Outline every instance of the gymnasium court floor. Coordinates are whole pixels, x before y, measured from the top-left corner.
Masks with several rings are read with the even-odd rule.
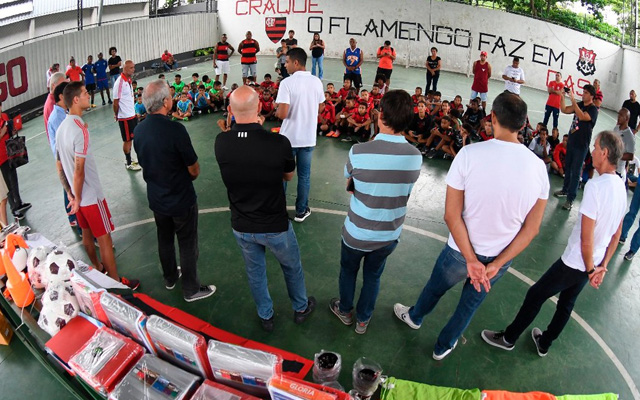
[[[480,337],[481,329],[500,329],[510,322],[519,308],[527,289],[561,254],[578,215],[579,201],[570,213],[561,209],[562,201],[550,196],[539,236],[514,262],[510,272],[495,286],[451,355],[439,363],[431,358],[433,343],[457,304],[462,284],[447,293],[419,331],[411,330],[393,316],[393,303],[413,304],[427,280],[448,233],[443,217],[446,184],[444,180],[451,161],[425,158],[421,174],[413,190],[403,235],[397,248],[387,263],[375,312],[367,333],[361,336],[342,324],[328,309],[328,300],[338,294],[340,234],[349,201],[342,170],[351,144],[320,136],[314,153],[310,199],[312,214],[303,224],[293,224],[300,244],[308,291],[318,299],[317,311],[301,326],[295,325],[279,266],[273,257],[268,257],[270,288],[276,311],[276,330],[270,334],[262,332],[248,288],[241,255],[231,232],[227,196],[212,152],[220,113],[199,117],[185,123],[200,159],[201,175],[195,182],[200,212],[200,249],[199,272],[203,283],[217,285],[217,293],[208,299],[190,304],[183,301],[179,285],[173,292],[165,290],[156,251],[155,228],[146,198],[146,186],[141,174],[125,170],[119,131],[110,108],[96,99],[97,108],[86,115],[103,186],[117,229],[113,236],[119,270],[125,275],[141,279],[141,291],[169,305],[176,306],[230,332],[285,349],[312,359],[315,352],[324,349],[340,352],[344,360],[340,383],[351,389],[351,367],[358,357],[367,356],[379,362],[387,375],[424,383],[462,388],[503,389],[513,391],[547,391],[557,395],[566,394],[617,392],[624,399],[640,399],[637,386],[640,381],[640,347],[636,343],[640,325],[640,261],[626,262],[622,257],[628,246],[620,246],[612,261],[605,282],[598,291],[587,286],[576,304],[574,316],[545,359],[539,357],[527,331],[513,351],[507,352],[487,346]],[[34,204],[23,223],[58,243],[65,243],[76,257],[87,260],[78,238],[67,225],[60,187],[41,117],[26,123],[21,133],[27,137],[31,163],[19,169],[22,200]],[[33,398],[44,393],[54,399],[72,398],[31,356],[16,338],[9,347],[0,347],[0,392],[5,400]],[[467,103],[472,78],[444,72],[438,86],[445,100],[461,94]],[[424,69],[397,67],[392,75],[392,88],[403,88],[412,93],[416,86],[425,86]],[[531,124],[542,120],[546,93],[524,87],[522,95],[529,105]],[[341,86],[342,68],[338,60],[325,60],[325,82]],[[213,75],[210,61],[180,70],[184,80],[190,81],[192,72]],[[602,109],[595,131],[614,128],[615,112]],[[547,301],[535,324],[543,329],[547,325],[555,305]],[[259,58],[258,77],[272,71],[273,57]],[[228,86],[240,80],[239,58],[234,57]],[[491,81],[489,103],[503,88],[502,81]],[[365,84],[373,81],[375,64],[364,64]],[[560,116],[561,135],[567,132],[571,116]],[[286,196],[290,206],[295,202],[295,177]],[[562,185],[560,177],[550,176],[552,192]],[[498,181],[501,171],[488,171]],[[493,65],[496,76],[504,66]],[[151,78],[137,80],[143,87]],[[174,72],[166,76],[172,82]]]

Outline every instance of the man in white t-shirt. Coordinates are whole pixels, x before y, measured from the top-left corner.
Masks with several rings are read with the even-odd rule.
[[[64,89],[63,94],[64,102],[70,112],[59,126],[56,133],[56,164],[60,180],[67,194],[69,201],[69,215],[75,214],[79,225],[82,230],[82,241],[88,256],[94,267],[106,273],[112,278],[134,289],[139,286],[139,280],[129,279],[118,275],[112,244],[111,233],[114,227],[106,200],[102,190],[95,160],[91,150],[89,132],[82,118],[83,111],[90,107],[90,96],[82,81],[70,82]],[[94,243],[96,237],[100,250],[100,260],[97,256]]]
[[[610,131],[603,131],[597,136],[592,154],[593,164],[599,176],[589,180],[585,187],[583,199],[580,208],[580,217],[574,226],[563,254],[529,290],[515,319],[505,330],[500,332],[484,330],[480,336],[490,345],[507,350],[513,350],[517,339],[534,320],[546,300],[559,293],[556,311],[547,329],[543,332],[538,328],[533,328],[532,335],[539,356],[545,356],[554,340],[558,338],[569,319],[578,296],[588,281],[596,290],[601,284],[620,237],[627,200],[624,183],[616,174],[616,166],[624,151],[622,142],[618,135]]]
[[[617,164],[616,171],[618,175],[622,178],[623,182],[626,182],[626,169],[627,161],[632,161],[634,157],[636,137],[629,125],[630,115],[630,111],[625,108],[621,108],[618,113],[617,118],[617,123],[613,130],[621,139],[623,144],[624,150],[622,156]]]
[[[505,90],[517,95],[520,95],[520,89],[521,85],[525,83],[525,78],[524,71],[519,67],[520,57],[514,57],[513,60],[512,65],[506,67],[502,77],[505,81]]]
[[[548,198],[549,186],[548,176],[543,162],[517,139],[517,133],[525,124],[527,113],[527,105],[521,98],[503,91],[493,102],[491,120],[495,140],[478,143],[463,147],[454,160],[446,177],[447,189],[444,219],[451,233],[448,241],[437,260],[430,278],[414,306],[410,308],[399,303],[394,305],[394,312],[398,318],[414,329],[419,328],[425,315],[431,312],[444,294],[458,283],[464,281],[461,298],[453,315],[440,333],[432,354],[435,360],[441,360],[452,351],[493,284],[506,272],[513,258],[525,249],[538,232]]]
[[[294,221],[303,222],[311,213],[308,204],[312,153],[316,143],[317,118],[319,112],[323,109],[325,100],[322,82],[305,69],[307,54],[302,48],[292,48],[287,52],[286,67],[289,77],[281,81],[276,100],[277,106],[275,116],[283,120],[280,133],[289,139],[296,161],[298,182],[297,186],[296,211]]]

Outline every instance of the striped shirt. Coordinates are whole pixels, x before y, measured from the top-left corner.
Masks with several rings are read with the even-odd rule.
[[[400,237],[406,213],[406,206],[412,189],[419,176],[422,163],[421,153],[413,146],[407,143],[404,137],[380,133],[371,142],[355,145],[351,148],[345,170],[345,178],[353,178],[354,190],[347,217],[343,226],[342,237],[346,245],[357,250],[372,251],[385,247]]]

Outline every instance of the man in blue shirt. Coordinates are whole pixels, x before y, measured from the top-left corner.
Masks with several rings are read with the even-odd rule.
[[[356,45],[357,41],[352,37],[349,41],[350,46],[343,53],[343,63],[345,67],[344,79],[350,79],[354,86],[359,90],[362,86],[362,81],[361,66],[364,60],[363,53]]]
[[[91,96],[91,108],[95,108],[96,106],[94,103],[94,98],[96,87],[96,82],[95,77],[93,71],[94,71],[93,56],[89,55],[87,59],[87,63],[82,66],[81,68],[85,76],[85,86],[87,90]]]
[[[371,141],[353,146],[350,151],[345,169],[348,190],[352,195],[348,212],[342,232],[341,267],[339,282],[340,298],[330,300],[331,311],[346,325],[353,324],[353,304],[358,272],[363,258],[363,284],[356,308],[356,333],[364,335],[370,322],[379,290],[380,280],[387,258],[394,250],[403,227],[409,195],[420,174],[422,159],[420,151],[406,141],[403,132],[407,130],[413,118],[413,104],[410,95],[402,90],[394,90],[385,94],[381,101],[379,121],[380,133]]]
[[[103,92],[105,89],[107,94],[109,104],[112,104],[109,87],[109,79],[107,75],[107,70],[108,64],[106,60],[104,60],[102,51],[98,55],[98,59],[93,65],[96,76],[96,85],[102,99],[102,105],[106,105]],[[93,96],[92,98],[92,104],[93,102]]]

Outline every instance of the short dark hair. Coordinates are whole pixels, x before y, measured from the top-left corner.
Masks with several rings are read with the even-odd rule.
[[[181,75],[179,74],[177,74],[173,77],[176,78],[181,78]]]
[[[109,51],[108,53],[111,54],[111,52],[115,50],[117,53],[117,51],[116,47],[111,47],[110,46]]]
[[[209,76],[205,74],[204,76],[203,74],[202,80],[203,82],[207,82],[209,80]]]
[[[214,86],[218,86],[223,84],[219,81],[215,81],[214,84]]]
[[[517,132],[524,126],[527,116],[527,105],[518,95],[505,91],[498,95],[494,100],[492,107],[492,111],[500,125],[511,132]]]
[[[200,89],[204,90],[205,88],[206,87],[202,84],[198,86],[199,91]]]
[[[595,88],[593,85],[589,84],[588,84],[583,87],[583,91],[586,91],[590,93],[592,97],[595,97],[596,93],[597,93]]]
[[[435,47],[431,47],[430,51],[435,50],[436,50],[436,52],[439,50]]]
[[[385,40],[384,45],[391,45],[391,41],[387,40]]]
[[[60,101],[62,97],[63,92],[65,88],[68,84],[68,82],[64,81],[57,85],[53,93],[54,99],[56,103]]]
[[[414,114],[413,109],[413,102],[409,93],[403,90],[391,90],[384,94],[380,102],[380,109],[381,113],[380,118],[385,122],[383,123],[395,132],[402,132],[406,130],[411,122]]]
[[[518,62],[520,61],[520,57],[516,56],[513,57],[513,62]]]
[[[196,72],[195,71],[192,75],[192,77],[196,76],[194,77],[199,77],[199,74]]]
[[[265,80],[267,78],[272,78],[271,74],[270,73],[266,73],[264,76]]]
[[[441,97],[442,95],[440,91],[433,91],[433,95],[435,96],[439,96]]]
[[[80,96],[82,88],[84,87],[84,83],[81,81],[74,81],[76,82],[71,82],[67,84],[63,91],[63,96],[65,105],[69,110],[72,107],[74,98]]]
[[[296,48],[289,49],[287,53],[287,57],[292,61],[290,62],[297,61],[301,66],[305,66],[306,64],[307,59],[307,55],[304,49],[296,47]]]

